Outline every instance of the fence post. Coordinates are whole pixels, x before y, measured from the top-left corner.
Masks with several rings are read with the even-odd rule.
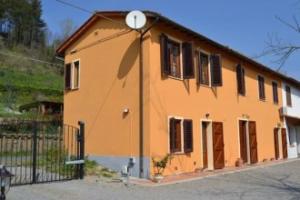
[[[37,143],[38,125],[36,121],[34,121],[33,124],[33,138],[32,149],[33,147],[32,152],[32,183],[36,183],[37,182],[36,178],[36,174],[37,158]]]
[[[85,158],[84,153],[85,133],[85,126],[84,122],[80,121],[78,122],[79,126],[79,136],[80,134],[79,141],[80,145],[78,146],[80,147],[79,152],[79,156],[80,160],[84,160]],[[79,165],[79,178],[82,179],[84,178],[84,163],[83,163]]]

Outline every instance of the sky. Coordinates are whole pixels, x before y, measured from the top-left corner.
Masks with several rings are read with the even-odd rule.
[[[292,22],[294,16],[300,20],[300,0],[210,0],[208,1],[194,0],[99,0],[63,0],[91,11],[100,10],[98,11],[109,10],[148,10],[155,11],[173,20],[220,43],[238,51],[247,56],[253,58],[262,53],[266,47],[266,43],[270,35],[276,35],[283,41],[287,43],[300,44],[300,35],[279,21],[276,17],[277,16],[286,21]],[[66,19],[72,19],[77,27],[83,24],[92,14],[87,13],[60,3],[55,0],[42,0],[43,12],[42,18],[46,21],[49,30],[55,33],[59,33],[60,29],[60,23]],[[300,51],[291,57],[282,68],[280,72],[300,80]],[[277,69],[279,65],[275,62],[276,58],[271,56],[266,56],[255,59],[273,69]]]

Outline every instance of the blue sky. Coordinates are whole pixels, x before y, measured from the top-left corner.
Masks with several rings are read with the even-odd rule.
[[[300,4],[299,0],[251,0],[246,1],[240,0],[211,0],[207,1],[191,0],[116,0],[64,0],[66,1],[92,11],[99,10],[131,10],[135,9],[156,11],[169,18],[210,38],[214,40],[230,47],[250,57],[260,54],[264,50],[268,36],[276,34],[284,41],[300,44],[300,34],[296,33],[284,25],[274,17],[277,16],[288,21],[292,21],[293,14],[300,20]],[[69,18],[73,20],[77,26],[80,26],[83,22],[89,18],[90,14],[81,11],[62,4],[54,0],[42,0],[43,8],[43,18],[47,23],[50,30],[54,33],[59,32],[59,25],[62,20]],[[300,80],[300,52],[290,58],[282,68],[281,72]],[[278,68],[278,64],[273,62],[276,58],[269,56],[258,58],[258,61],[274,69]]]

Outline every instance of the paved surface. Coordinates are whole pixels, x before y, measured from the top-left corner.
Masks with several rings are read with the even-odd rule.
[[[300,200],[300,160],[269,167],[260,168],[247,171],[207,178],[195,181],[165,186],[155,187],[144,187],[132,185],[127,187],[120,183],[114,183],[96,182],[91,179],[80,181],[74,181],[59,183],[43,184],[28,186],[13,187],[9,193],[7,200],[72,200],[137,200],[146,200],[150,199],[159,200],[197,200],[201,199],[242,200],[278,200]]]

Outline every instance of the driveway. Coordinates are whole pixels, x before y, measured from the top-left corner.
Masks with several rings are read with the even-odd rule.
[[[240,200],[247,200],[252,199],[257,200],[261,199],[263,200],[274,199],[296,200],[300,200],[300,159],[283,164],[261,168],[219,176],[206,178],[199,180],[171,185],[156,187],[143,187],[134,185],[126,186],[121,183],[96,182],[90,179],[82,181],[75,181],[27,186],[13,187],[8,195],[8,200],[56,200],[60,199],[65,200],[130,200],[146,200],[150,199],[157,200],[196,200],[203,199]]]

